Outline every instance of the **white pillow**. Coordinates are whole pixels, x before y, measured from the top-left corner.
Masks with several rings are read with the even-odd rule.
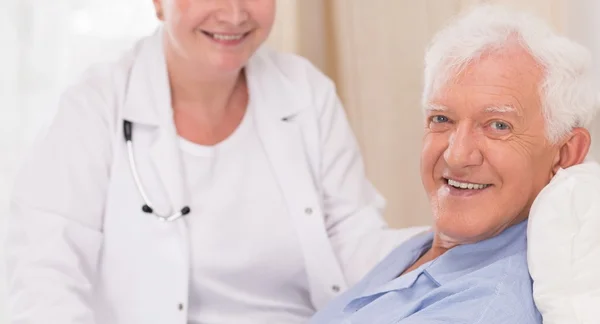
[[[544,324],[577,324],[600,323],[600,164],[588,160],[583,164],[560,170],[536,198],[531,209],[528,225],[528,262],[531,275],[534,281],[533,288],[534,300],[543,318]]]

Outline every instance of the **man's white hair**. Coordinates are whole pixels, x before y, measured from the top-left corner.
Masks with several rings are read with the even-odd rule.
[[[598,109],[597,97],[592,78],[591,53],[580,45],[554,33],[547,24],[535,17],[526,13],[513,11],[496,5],[483,5],[475,8],[452,23],[435,36],[426,53],[424,79],[425,84],[422,99],[423,107],[427,106],[433,95],[454,78],[469,64],[479,58],[482,53],[486,53],[500,51],[515,40],[543,67],[544,78],[540,87],[540,96],[544,115],[547,138],[554,144],[576,127],[589,127]]]

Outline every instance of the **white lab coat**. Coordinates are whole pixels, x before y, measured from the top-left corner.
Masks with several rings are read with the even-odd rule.
[[[123,119],[132,120],[134,148],[140,177],[158,211],[167,213],[185,206],[190,200],[185,188],[176,131],[173,123],[168,80],[160,32],[142,40],[118,62],[95,67],[62,96],[58,112],[49,130],[44,133],[18,178],[12,202],[7,244],[9,283],[9,308],[13,317],[11,324],[81,323],[132,324],[186,324],[190,264],[188,233],[184,220],[166,224],[141,211],[142,201],[130,171],[122,127]],[[388,230],[380,214],[383,201],[366,179],[358,148],[332,83],[305,60],[288,54],[279,54],[263,48],[248,62],[247,71],[250,97],[256,107],[253,118],[300,240],[309,284],[311,301],[317,310],[358,280],[395,246],[420,229]]]

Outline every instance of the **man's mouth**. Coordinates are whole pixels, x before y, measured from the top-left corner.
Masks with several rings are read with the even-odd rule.
[[[459,181],[451,179],[445,179],[447,184],[451,187],[459,189],[468,190],[481,190],[489,187],[492,184],[484,184],[468,182]]]

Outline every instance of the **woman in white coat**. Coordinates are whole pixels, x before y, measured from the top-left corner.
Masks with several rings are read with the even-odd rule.
[[[157,16],[165,23],[155,34],[142,40],[117,62],[94,67],[64,93],[52,126],[44,133],[17,180],[8,230],[9,307],[13,324],[67,323],[71,324],[304,323],[318,309],[369,271],[384,255],[413,232],[388,230],[379,213],[383,202],[366,179],[358,149],[331,81],[306,61],[292,55],[276,53],[260,46],[268,35],[274,20],[274,0],[154,0]]]

